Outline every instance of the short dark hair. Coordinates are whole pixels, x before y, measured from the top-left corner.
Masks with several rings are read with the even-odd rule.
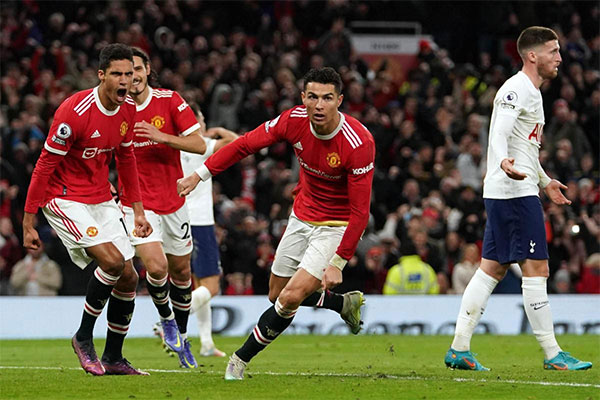
[[[342,86],[342,81],[340,76],[333,68],[329,67],[324,67],[322,68],[309,70],[303,78],[305,91],[308,83],[313,82],[324,84],[333,84],[337,94],[341,94]]]
[[[145,51],[138,47],[132,46],[131,48],[134,57],[140,57],[145,65],[150,66],[150,57]],[[159,85],[158,74],[152,68],[148,77],[148,84],[152,87],[158,87]]]
[[[105,46],[101,51],[99,58],[99,70],[105,71],[109,67],[111,62],[115,60],[130,60],[133,64],[133,53],[130,47],[124,44],[118,43],[114,43]]]
[[[197,115],[201,112],[201,108],[200,107],[196,102],[191,101],[187,103],[194,113],[196,115]]]
[[[148,64],[150,63],[150,59],[148,55],[145,51],[138,47],[131,47],[133,57],[134,56],[140,57],[143,61],[144,64]]]
[[[531,26],[522,31],[517,41],[517,47],[519,54],[523,57],[526,51],[536,46],[541,45],[549,41],[558,39],[558,35],[552,29],[544,27],[538,26]]]

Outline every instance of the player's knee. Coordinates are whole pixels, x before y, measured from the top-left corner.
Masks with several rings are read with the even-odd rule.
[[[273,304],[275,304],[276,299],[277,301],[278,295],[280,293],[275,293],[271,291],[270,291],[268,295],[268,297],[269,301]]]
[[[120,276],[123,272],[124,267],[125,265],[125,261],[123,257],[120,253],[114,253],[112,254],[106,254],[103,258],[98,260],[99,265],[102,270],[108,274],[114,276]]]
[[[116,288],[121,291],[128,292],[134,292],[137,287],[139,279],[137,272],[132,268],[125,268],[123,273],[119,279],[117,283]]]
[[[147,272],[152,279],[158,280],[162,279],[166,276],[167,272],[167,263],[166,259],[155,258],[151,258],[150,260],[145,260],[144,264],[146,268]]]
[[[187,281],[191,279],[191,270],[188,265],[188,267],[186,268],[178,268],[170,269],[169,271],[169,275],[174,279],[178,281]]]
[[[291,290],[284,288],[279,295],[279,296],[274,299],[273,302],[278,299],[280,304],[284,307],[288,309],[294,309],[298,308],[300,304],[303,300],[302,292],[298,290]]]

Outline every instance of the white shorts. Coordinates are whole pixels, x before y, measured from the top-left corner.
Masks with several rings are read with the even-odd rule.
[[[282,277],[291,277],[301,267],[317,279],[321,280],[324,272],[337,249],[347,226],[315,226],[302,221],[292,214],[289,218],[286,230],[278,246],[271,270],[273,274]]]
[[[131,243],[135,246],[146,243],[157,242],[161,242],[165,253],[177,256],[183,256],[191,253],[193,249],[190,220],[186,204],[179,209],[171,214],[160,215],[150,210],[145,210],[145,214],[147,221],[151,224],[153,231],[147,238],[140,238],[133,235],[134,227],[134,214],[132,207],[122,206],[125,217],[125,224]]]
[[[134,257],[134,250],[128,238],[123,221],[123,214],[115,202],[111,200],[98,204],[86,204],[58,198],[54,198],[43,209],[44,215],[67,249],[72,260],[76,265],[83,269],[92,261],[84,249],[103,243],[112,242],[122,254],[126,261]]]

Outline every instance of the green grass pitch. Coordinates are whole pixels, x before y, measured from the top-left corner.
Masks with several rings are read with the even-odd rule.
[[[197,358],[200,366],[196,371],[179,369],[177,359],[164,354],[157,338],[126,339],[125,354],[134,366],[150,371],[150,376],[114,376],[92,377],[81,370],[68,340],[0,340],[0,398],[5,399],[235,399],[453,399],[600,399],[600,335],[558,336],[560,345],[577,357],[594,362],[594,367],[587,371],[546,371],[542,369],[543,354],[533,336],[498,336],[476,335],[473,340],[473,348],[483,365],[493,369],[489,372],[452,371],[444,367],[443,357],[451,341],[450,336],[401,336],[393,335],[325,336],[283,335],[250,362],[245,381],[227,382],[222,379],[228,358]],[[214,337],[220,348],[229,354],[241,345],[244,338]],[[105,341],[98,339],[95,347],[101,351]],[[199,348],[194,338],[194,352]]]

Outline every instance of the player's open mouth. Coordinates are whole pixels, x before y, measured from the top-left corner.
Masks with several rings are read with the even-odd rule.
[[[123,88],[117,90],[117,100],[120,102],[124,102],[127,94],[127,89]]]
[[[316,113],[313,116],[314,120],[317,121],[323,121],[325,119],[325,115],[324,114]]]

